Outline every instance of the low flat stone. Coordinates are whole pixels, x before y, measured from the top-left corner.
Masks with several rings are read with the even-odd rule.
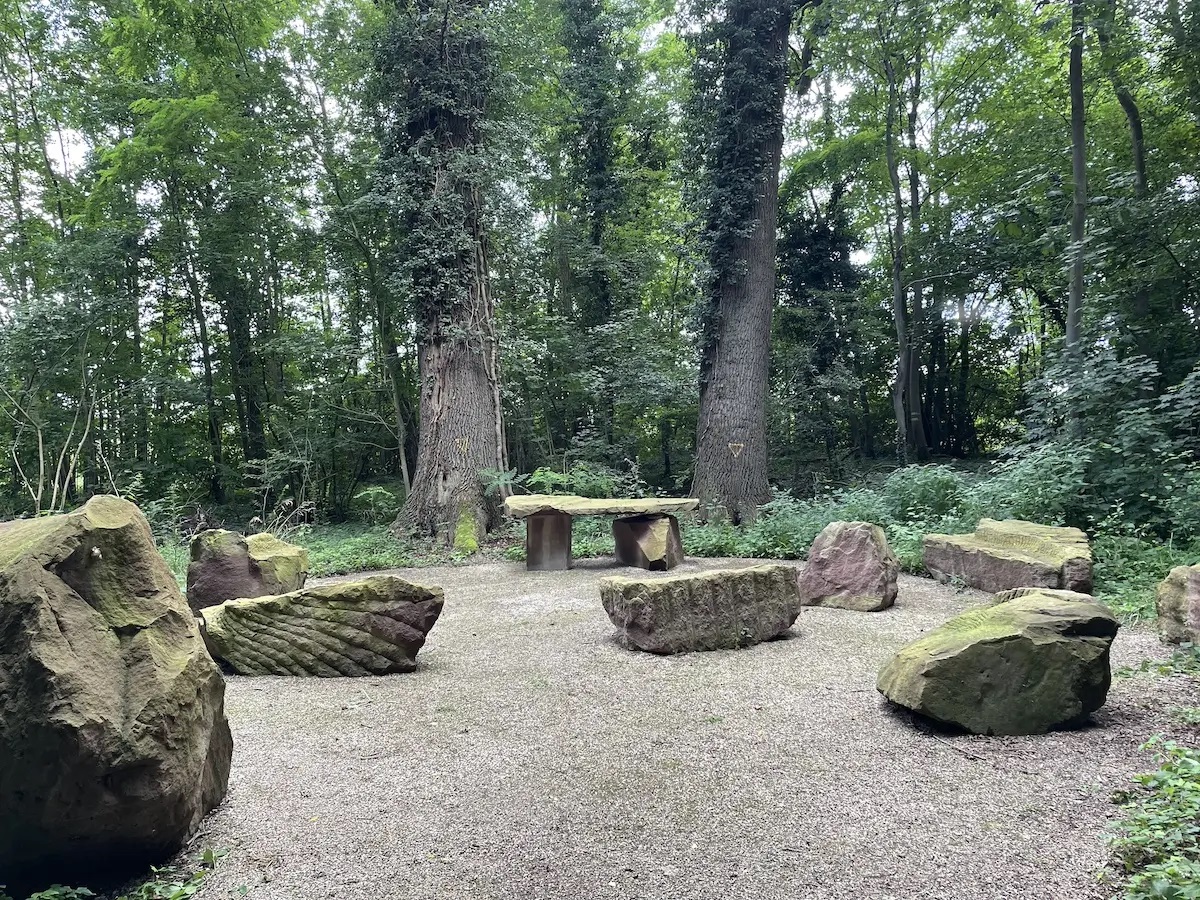
[[[899,565],[887,542],[883,529],[876,525],[864,522],[833,522],[826,526],[813,543],[807,561],[799,576],[799,591],[802,604],[840,608],[858,611],[873,611],[885,609],[893,605],[896,599]]]
[[[187,598],[192,609],[197,611],[229,600],[285,593],[303,588],[308,574],[307,550],[283,541],[268,532],[245,537],[232,531],[215,529],[199,533],[192,539],[187,577]]]
[[[1172,644],[1191,643],[1200,645],[1200,565],[1175,567],[1157,587],[1156,596],[1160,638],[1163,642]]]
[[[763,565],[742,569],[717,571],[650,579],[611,577],[600,580],[600,596],[605,609],[625,646],[661,654],[747,647],[778,636],[793,625],[800,607],[795,568],[781,565]]]
[[[691,498],[600,499],[588,498],[571,495],[545,495],[534,494],[509,497],[505,502],[504,512],[511,517],[520,519],[540,513],[555,512],[573,516],[605,515],[628,516],[677,513],[697,509],[700,500]]]
[[[617,558],[622,564],[652,571],[667,571],[679,565],[685,559],[677,519],[669,515],[650,515],[614,519],[612,526]]]
[[[335,583],[274,596],[234,600],[202,610],[206,641],[212,653],[242,675],[365,676],[411,671],[416,665],[416,656],[443,608],[444,598],[441,588],[417,585],[392,576],[374,576],[359,581]]]
[[[976,734],[1007,735],[1033,734],[1080,724],[1105,702],[1111,679],[1109,653],[1119,622],[1107,608],[1095,602],[1066,599],[1049,593],[1035,592],[989,606],[968,610],[900,650],[880,671],[876,688],[890,701],[944,724],[960,727]]]
[[[1080,529],[1049,526],[1018,520],[998,521],[984,518],[973,533],[956,535],[929,534],[923,540],[925,567],[939,580],[961,579],[968,586],[991,592],[1026,587],[1044,587],[1090,593],[1092,584],[1092,558],[1086,535]]]

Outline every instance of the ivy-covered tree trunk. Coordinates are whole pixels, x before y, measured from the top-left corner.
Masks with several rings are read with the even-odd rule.
[[[418,454],[411,488],[395,527],[436,536],[470,553],[488,528],[498,520],[495,498],[486,497],[481,471],[506,469],[497,344],[488,270],[483,201],[488,165],[484,126],[495,68],[478,0],[423,0],[400,4],[380,50],[382,97],[395,113],[385,137],[381,166],[397,215],[396,269],[418,310],[420,400]]]
[[[699,416],[692,492],[706,513],[725,513],[733,523],[753,521],[758,507],[770,498],[766,427],[771,321],[775,295],[779,173],[783,141],[783,107],[786,87],[788,40],[794,9],[793,0],[731,0],[719,32],[718,86],[708,167],[711,183],[706,226],[711,274],[702,329]]]

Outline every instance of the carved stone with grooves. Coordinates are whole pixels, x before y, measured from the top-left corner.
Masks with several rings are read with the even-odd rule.
[[[615,577],[600,580],[601,601],[612,622],[618,627],[621,640],[630,647],[662,654],[747,647],[778,636],[794,623],[800,607],[795,568],[779,565],[764,565],[736,570],[723,570],[651,579]]]
[[[416,667],[416,656],[442,609],[444,600],[441,588],[420,586],[392,576],[374,576],[361,581],[336,583],[276,596],[234,600],[202,610],[209,650],[238,673],[246,675],[363,676],[410,671]]]
[[[1078,529],[1043,525],[1019,520],[999,520],[981,519],[974,533],[953,535],[931,534],[924,536],[924,565],[935,577],[944,580],[959,578],[968,586],[991,592],[1026,587],[1042,587],[1090,593],[1092,585],[1092,558],[1086,535]]]

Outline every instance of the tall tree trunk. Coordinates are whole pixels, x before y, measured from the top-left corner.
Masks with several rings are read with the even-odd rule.
[[[710,287],[710,309],[703,338],[697,444],[692,492],[706,512],[720,509],[734,522],[752,522],[759,506],[770,498],[766,424],[771,321],[775,295],[779,173],[782,151],[788,41],[793,13],[791,0],[734,0],[729,5],[716,126],[718,151],[713,160],[714,200],[709,215],[710,233],[714,235],[709,252],[715,277]],[[718,224],[732,203],[744,215],[740,228],[722,233]],[[745,178],[747,159],[756,171],[755,177]],[[749,58],[759,61],[756,69],[746,68]]]
[[[965,298],[960,294],[957,303],[959,330],[957,397],[955,405],[956,429],[963,454],[967,456],[978,454],[979,448],[974,417],[970,409],[970,399],[969,388],[971,372],[970,357],[970,336],[973,323],[972,317],[968,315]]]
[[[437,4],[422,0],[417,18],[401,13],[392,24],[398,59],[387,60],[409,77],[396,82],[398,89],[413,84],[435,83],[439,90],[399,96],[404,118],[385,151],[384,165],[395,165],[404,173],[407,193],[400,198],[406,209],[408,240],[425,241],[433,234],[444,240],[442,253],[412,263],[413,296],[422,312],[419,337],[420,404],[417,459],[410,492],[394,526],[438,537],[462,550],[473,551],[486,530],[498,521],[497,498],[486,497],[480,470],[506,470],[507,464],[500,400],[500,378],[493,301],[490,291],[479,154],[485,151],[484,115],[490,92],[491,51],[479,19],[480,1]],[[418,162],[407,150],[419,146],[424,153]]]
[[[897,426],[896,443],[898,455],[906,462],[910,460],[912,443],[909,433],[911,425],[908,413],[912,380],[910,370],[913,363],[913,356],[909,324],[910,320],[905,287],[906,243],[906,212],[900,179],[896,129],[896,121],[898,117],[899,91],[898,76],[891,57],[885,61],[885,71],[888,82],[888,106],[885,129],[885,158],[892,190],[893,207],[890,234],[892,262],[890,273],[891,277],[893,321],[897,339],[897,369],[892,392],[893,408]]]
[[[178,236],[178,259],[191,303],[200,351],[207,423],[207,432],[212,466],[209,479],[210,496],[216,504],[225,502],[224,482],[222,477],[224,465],[222,432],[219,407],[216,400],[212,345],[203,304],[203,295],[197,274],[194,252],[188,237],[188,228],[183,219],[177,186],[172,182],[168,186],[168,198]],[[166,314],[164,310],[163,333],[167,334]]]
[[[209,485],[210,494],[215,503],[222,503],[226,500],[222,475],[224,463],[220,416],[215,396],[214,371],[212,360],[212,348],[200,285],[190,256],[186,252],[182,257],[185,278],[192,303],[192,310],[196,326],[201,359],[207,423],[207,430],[212,466]]]
[[[1071,0],[1071,35],[1069,61],[1069,83],[1072,144],[1072,173],[1074,185],[1071,230],[1071,265],[1065,340],[1068,351],[1074,355],[1079,351],[1084,298],[1085,256],[1084,244],[1087,212],[1087,195],[1085,105],[1083,74],[1083,60],[1086,6],[1085,0]]]

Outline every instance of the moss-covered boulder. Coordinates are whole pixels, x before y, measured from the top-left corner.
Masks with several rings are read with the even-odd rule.
[[[900,650],[881,670],[876,687],[890,701],[943,724],[960,727],[976,734],[1010,735],[1033,734],[1081,723],[1104,703],[1110,684],[1109,648],[1119,626],[1112,613],[1099,603],[1061,598],[1037,591],[996,605],[969,610]]]
[[[416,667],[416,656],[444,606],[442,589],[417,585],[392,576],[373,576],[360,581],[334,583],[275,596],[234,600],[201,610],[210,651],[241,675],[364,676],[411,671]]]
[[[157,552],[147,522],[133,504],[113,497],[98,497],[71,514],[0,524],[0,878],[17,897],[52,883],[100,883],[109,875],[126,876],[173,853],[226,792],[233,743],[223,708],[224,682],[169,568]]]
[[[887,542],[883,529],[876,525],[864,522],[834,522],[823,528],[810,549],[807,562],[799,576],[800,601],[805,605],[833,607],[859,611],[875,611],[885,609],[894,604],[898,590],[899,565]]]
[[[1092,583],[1092,555],[1086,536],[1080,529],[1049,526],[1018,520],[1000,520],[981,519],[974,533],[954,535],[932,534],[923,537],[924,565],[935,577],[942,580],[959,579],[969,586],[991,592],[1024,587],[1057,588],[1090,594]]]
[[[765,565],[736,570],[722,570],[652,579],[606,578],[599,583],[603,607],[619,630],[619,640],[628,647],[662,654],[747,647],[778,636],[793,625],[800,607],[795,568],[779,565]]]
[[[247,538],[234,532],[215,529],[199,533],[192,541],[187,576],[187,598],[193,609],[198,610],[233,599],[280,594],[298,590],[304,586],[308,572],[307,550],[288,543],[268,533],[255,534]]]
[[[1163,642],[1174,644],[1189,643],[1200,645],[1200,566],[1180,566],[1172,569],[1167,577],[1157,586],[1156,599],[1160,636]]]

